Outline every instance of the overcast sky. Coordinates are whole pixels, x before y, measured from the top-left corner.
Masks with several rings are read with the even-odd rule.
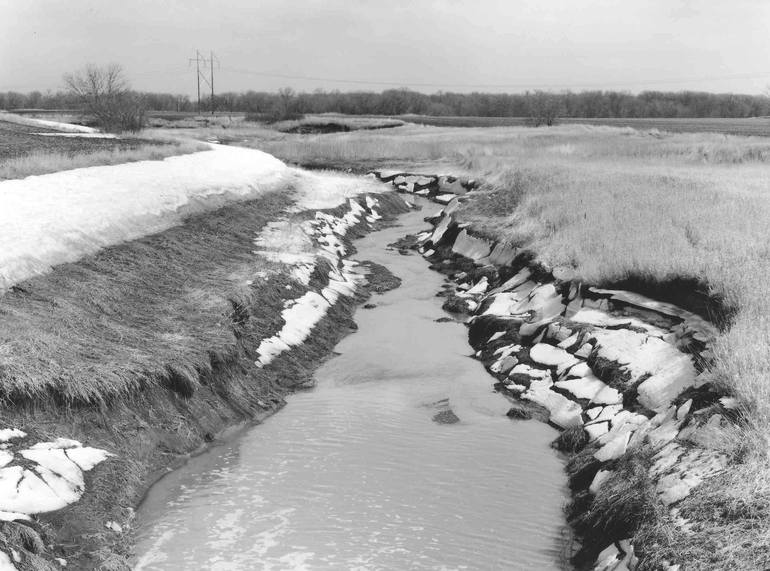
[[[471,90],[519,92],[529,89],[619,89],[636,92],[646,89],[760,93],[770,85],[770,1],[755,0],[269,0],[0,0],[0,91],[56,90],[62,86],[62,74],[90,63],[120,62],[135,89],[190,94],[195,93],[195,72],[188,62],[198,48],[206,55],[213,49],[220,66],[214,70],[216,91],[271,90],[289,85],[297,90],[331,89],[350,90],[408,87],[426,92]]]

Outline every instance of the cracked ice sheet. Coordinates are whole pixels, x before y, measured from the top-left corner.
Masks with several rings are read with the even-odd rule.
[[[18,465],[13,465],[0,469],[0,518],[5,520],[24,519],[30,514],[40,513],[57,510],[77,501],[84,491],[84,481],[83,472],[91,469],[111,455],[104,450],[82,446],[79,441],[58,437],[55,441],[38,443],[30,448],[19,451],[19,455],[33,465],[31,469]]]
[[[646,330],[647,334],[658,337],[662,337],[669,332],[649,324],[643,321],[633,317],[613,316],[600,310],[587,308],[581,308],[570,318],[572,322],[580,323],[602,327],[626,325]]]
[[[539,404],[547,409],[550,415],[550,421],[564,429],[581,425],[582,421],[581,415],[582,409],[579,404],[562,395],[550,390],[551,382],[546,380],[537,380],[531,382],[529,389],[521,395],[523,398]]]
[[[288,167],[272,156],[252,149],[212,145],[211,150],[166,158],[161,161],[141,161],[117,165],[89,167],[0,182],[0,290],[19,281],[48,271],[51,266],[74,261],[107,246],[159,232],[182,223],[186,216],[220,207],[224,204],[252,199],[266,192],[288,186]]]
[[[675,397],[688,387],[694,384],[697,374],[691,358],[670,344],[658,338],[624,329],[618,330],[594,330],[590,336],[595,340],[599,356],[622,365],[631,375],[630,384],[646,374],[651,375],[638,386],[639,403],[652,410],[659,411],[667,407]]]

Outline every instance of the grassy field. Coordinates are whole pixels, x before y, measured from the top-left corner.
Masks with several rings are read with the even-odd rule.
[[[607,285],[621,283],[656,283],[662,287],[681,278],[704,284],[711,295],[736,312],[715,346],[716,361],[709,375],[741,401],[746,419],[723,445],[739,466],[688,504],[703,533],[688,537],[676,529],[658,530],[669,551],[686,547],[692,568],[760,568],[757,554],[770,547],[770,470],[767,466],[770,435],[770,292],[767,286],[770,264],[770,139],[709,133],[669,133],[602,126],[566,125],[552,128],[443,128],[410,126],[386,130],[315,136],[255,136],[244,142],[287,160],[303,164],[348,165],[356,170],[368,166],[399,166],[418,172],[451,172],[482,177],[487,183],[465,203],[459,215],[480,233],[534,251],[539,261],[550,267],[564,266],[588,283]],[[718,506],[730,510],[727,518]]]
[[[0,180],[20,178],[32,175],[36,175],[89,166],[117,164],[142,160],[159,160],[171,156],[203,150],[205,146],[194,141],[185,141],[166,138],[139,138],[135,137],[118,139],[48,136],[39,133],[57,133],[53,130],[40,127],[0,121]]]
[[[710,132],[735,135],[758,136],[770,136],[770,118],[765,117],[747,118],[584,118],[570,118],[564,117],[557,120],[561,125],[576,124],[603,126],[626,127],[643,130],[657,129],[661,131],[688,133]],[[402,115],[395,118],[421,125],[452,127],[499,127],[528,126],[528,117],[471,117]]]

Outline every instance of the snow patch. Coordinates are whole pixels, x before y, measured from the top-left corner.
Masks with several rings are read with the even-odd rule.
[[[79,500],[85,488],[83,472],[91,470],[98,464],[112,455],[104,450],[88,447],[83,447],[79,441],[65,438],[58,438],[53,441],[40,442],[26,449],[20,450],[14,453],[6,449],[1,451],[3,455],[3,463],[0,469],[0,520],[11,521],[17,519],[28,519],[28,515],[58,510]],[[12,464],[19,456],[25,460],[25,465]]]

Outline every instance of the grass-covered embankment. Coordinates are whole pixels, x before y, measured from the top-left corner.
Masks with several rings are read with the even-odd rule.
[[[679,506],[681,514],[691,522],[689,529],[663,523],[652,508],[642,526],[635,528],[637,543],[655,547],[661,559],[685,562],[688,569],[764,569],[770,547],[770,471],[767,467],[770,430],[770,352],[767,348],[770,340],[770,299],[766,284],[770,269],[767,247],[770,198],[766,192],[770,146],[769,140],[709,134],[685,135],[606,128],[569,126],[549,129],[450,129],[404,128],[378,132],[257,140],[250,143],[288,161],[340,165],[400,165],[414,172],[446,171],[483,177],[487,184],[468,198],[455,214],[459,222],[469,222],[473,232],[533,253],[534,261],[585,283],[641,289],[663,299],[672,294],[669,284],[703,288],[703,298],[717,301],[700,309],[722,308],[715,318],[724,329],[714,344],[709,376],[719,389],[736,396],[741,404],[739,421],[721,435],[717,447],[731,458],[731,470],[701,486]]]

